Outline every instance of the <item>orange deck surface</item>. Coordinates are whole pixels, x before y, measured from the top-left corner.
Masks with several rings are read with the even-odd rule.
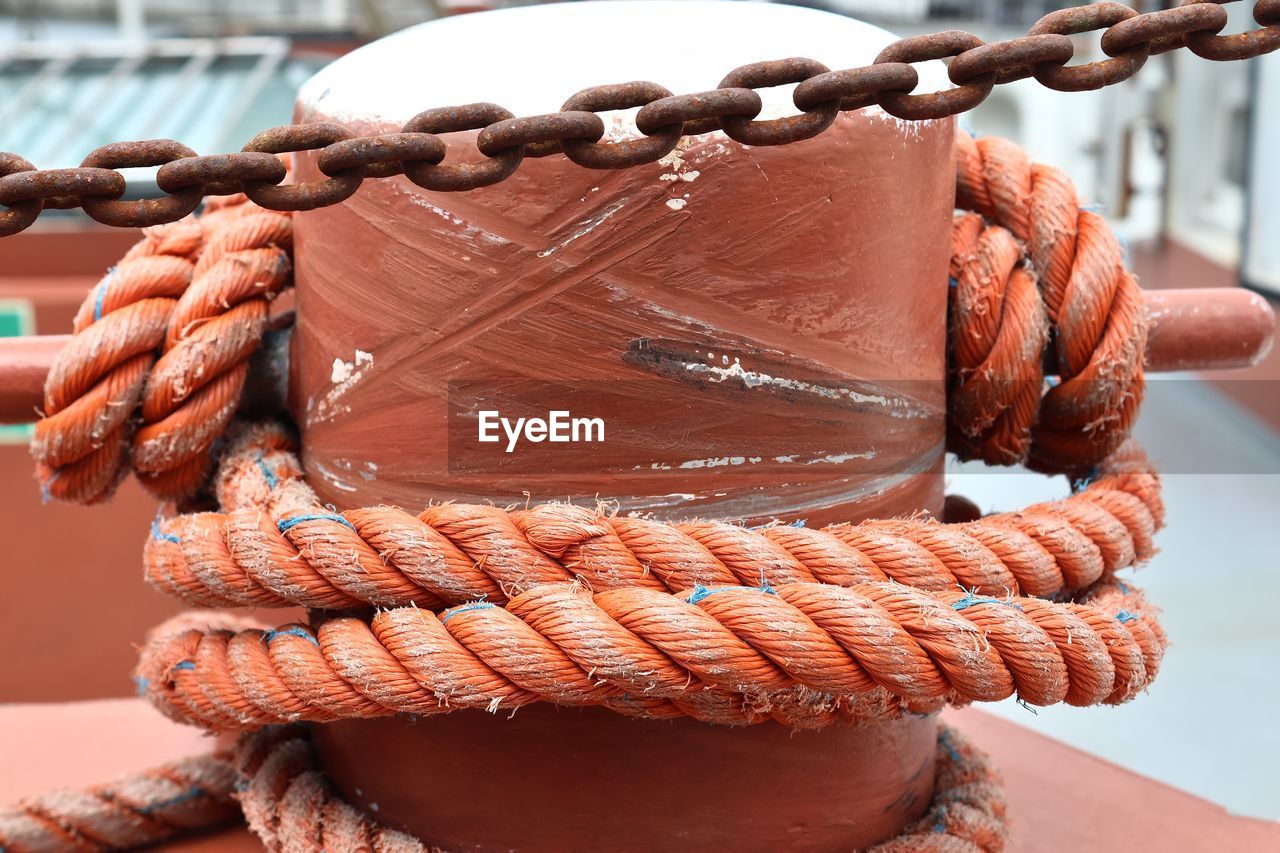
[[[1090,756],[1017,725],[974,710],[948,712],[946,718],[990,752],[1004,773],[1014,823],[1012,853],[1079,853],[1083,851],[1161,851],[1167,853],[1263,853],[1280,850],[1280,824],[1232,816],[1218,806]],[[0,803],[60,786],[82,786],[211,747],[211,739],[195,730],[169,723],[139,701],[124,699],[60,704],[0,706]],[[163,849],[177,851],[254,851],[262,849],[246,830],[238,829],[166,845]]]

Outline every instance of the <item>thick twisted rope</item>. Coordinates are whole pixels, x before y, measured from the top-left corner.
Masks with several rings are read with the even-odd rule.
[[[311,745],[301,728],[289,727],[244,735],[237,744],[235,761],[240,780],[238,796],[249,824],[270,853],[318,853],[322,851],[372,850],[387,853],[440,853],[440,849],[382,825],[348,804],[329,786],[315,760]],[[957,731],[945,726],[939,730],[935,769],[934,797],[930,809],[899,836],[868,849],[867,853],[1001,853],[1008,839],[1007,808],[999,775],[990,760]]]
[[[1157,479],[1136,448],[1103,463],[1091,484],[1068,498],[960,525],[920,518],[832,525],[821,529],[776,525],[753,529],[712,520],[673,524],[559,503],[507,510],[485,505],[448,504],[431,507],[416,516],[394,507],[371,507],[338,513],[322,506],[305,483],[287,431],[261,424],[238,432],[223,454],[216,486],[226,513],[199,513],[156,520],[143,551],[147,579],[156,587],[197,606],[303,606],[319,609],[410,605],[432,609],[479,599],[498,604],[536,584],[577,579],[595,590],[636,587],[675,592],[699,586],[779,584],[813,582],[842,585],[891,580],[934,592],[965,588],[984,595],[1056,596],[1080,591],[1153,554],[1152,536],[1164,519]]]
[[[375,509],[340,514],[315,505],[285,429],[262,423],[240,429],[230,441],[215,482],[220,502],[237,510],[229,516],[207,513],[156,522],[147,547],[149,573],[156,584],[197,603],[298,604],[334,610],[370,602],[391,608],[368,620],[348,617],[269,630],[220,625],[165,632],[144,651],[138,674],[149,698],[174,718],[216,729],[255,727],[279,722],[515,706],[534,701],[604,705],[626,714],[655,717],[685,714],[710,723],[749,724],[771,719],[800,728],[934,710],[946,702],[993,701],[1016,693],[1029,704],[1122,702],[1144,688],[1156,674],[1166,639],[1141,595],[1116,581],[1096,583],[1073,604],[960,591],[954,576],[901,575],[933,591],[917,591],[890,579],[823,568],[798,577],[770,555],[768,533],[798,529],[697,525],[693,536],[657,521],[616,519],[561,504],[509,513],[492,507],[445,506],[453,525],[427,524],[395,509],[377,509],[419,525],[408,533],[376,523]],[[1155,521],[1163,516],[1157,480],[1136,449],[1109,459],[1099,480],[1065,502],[1060,523],[1037,526],[1083,546],[1103,569],[1150,552]],[[645,571],[622,571],[613,521],[642,522]],[[923,524],[939,554],[936,564],[961,566],[975,552],[934,531],[956,526],[917,521],[874,525]],[[245,558],[238,540],[226,540],[227,519],[239,516],[257,557]],[[1119,534],[1092,540],[1086,532],[1100,513]],[[581,522],[595,527],[591,538],[570,534]],[[438,600],[459,606],[434,615]],[[692,574],[711,564],[719,574]]]
[[[237,795],[249,826],[270,853],[321,853],[325,851],[376,851],[380,853],[444,853],[406,834],[383,826],[347,803],[331,788],[317,764],[308,738],[300,727],[286,727],[243,736],[237,743],[234,760],[239,780]]]
[[[1100,215],[1081,208],[1072,182],[1060,169],[1031,162],[1024,149],[1001,138],[974,139],[962,132],[957,135],[957,206],[985,218],[958,217],[953,244],[951,320],[952,392],[948,407],[952,451],[996,464],[1026,462],[1043,471],[1084,471],[1112,454],[1127,437],[1141,402],[1147,327],[1141,292],[1134,276],[1123,268],[1123,251]],[[1038,355],[1048,342],[1054,348],[1058,378],[1041,398],[1042,372]]]
[[[990,759],[957,730],[944,725],[939,728],[935,767],[934,796],[929,810],[897,837],[870,848],[867,853],[1001,853],[1008,842],[1010,829],[1001,776]]]
[[[243,201],[236,205],[225,205],[212,215],[225,221],[206,224],[208,237],[189,288],[179,300],[167,328],[162,353],[151,372],[141,403],[142,424],[133,443],[132,463],[141,480],[155,493],[167,497],[188,496],[206,481],[212,466],[210,448],[225,430],[239,402],[247,374],[249,357],[258,347],[266,330],[270,302],[291,280],[292,217],[261,210]]]
[[[150,491],[166,499],[190,495],[206,480],[211,468],[210,448],[226,427],[238,403],[246,375],[248,356],[256,349],[265,330],[269,301],[288,283],[290,274],[291,217],[258,209],[240,195],[214,206],[204,217],[153,228],[91,292],[77,314],[72,341],[58,355],[46,381],[43,419],[37,425],[32,450],[37,462],[37,477],[48,496],[90,504],[109,496],[131,465]]]
[[[233,793],[237,774],[230,755],[214,754],[176,761],[88,789],[57,791],[23,801],[0,811],[0,849],[8,853],[64,853],[68,851],[102,851],[126,849],[154,844],[181,833],[234,822],[240,815]]]
[[[37,423],[31,451],[37,461],[36,476],[48,496],[90,504],[108,497],[124,474],[133,433],[132,417],[179,297],[188,288],[195,270],[194,260],[203,242],[203,231],[193,219],[187,219],[147,230],[142,240],[95,286],[75,316],[72,340],[58,355],[45,383],[44,417]]]
[[[680,595],[633,586],[592,594],[576,583],[538,585],[500,606],[476,601],[436,613],[415,607],[384,609],[371,618],[333,617],[314,627],[292,624],[269,630],[190,629],[167,633],[144,648],[137,673],[147,698],[175,720],[219,730],[253,728],[281,722],[405,714],[430,715],[468,708],[495,710],[544,701],[565,705],[603,705],[633,716],[665,717],[683,713],[707,722],[738,724],[770,720],[777,698],[790,690],[807,709],[792,725],[827,725],[858,711],[850,696],[888,693],[904,710],[931,711],[944,702],[996,701],[1015,695],[1030,705],[1065,703],[1080,706],[1124,702],[1144,688],[1155,675],[1166,643],[1153,613],[1138,592],[1118,583],[1103,584],[1078,603],[1058,603],[1028,597],[986,598],[958,591],[930,594],[896,583],[862,583],[849,588],[805,582],[766,587],[699,587]]]

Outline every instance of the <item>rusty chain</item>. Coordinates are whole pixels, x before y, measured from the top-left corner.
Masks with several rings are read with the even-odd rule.
[[[403,174],[418,186],[441,191],[466,191],[497,183],[514,173],[524,158],[560,153],[588,169],[615,169],[655,162],[675,148],[681,138],[720,130],[739,143],[755,146],[783,145],[816,136],[831,125],[839,112],[877,105],[896,117],[911,120],[941,119],[976,107],[998,85],[1032,76],[1048,88],[1061,91],[1095,90],[1130,78],[1151,57],[1183,46],[1202,58],[1219,61],[1248,59],[1280,49],[1280,0],[1257,0],[1252,13],[1259,29],[1224,37],[1227,0],[1181,0],[1176,7],[1142,14],[1115,2],[1102,2],[1049,13],[1024,36],[991,44],[961,30],[906,38],[887,46],[870,66],[834,71],[811,59],[795,58],[750,64],[732,70],[713,91],[677,96],[653,82],[634,82],[593,87],[573,95],[556,114],[517,118],[499,105],[484,103],[427,110],[410,119],[400,132],[360,137],[336,123],[317,123],[273,128],[257,134],[240,152],[202,157],[172,139],[114,143],[95,149],[78,168],[39,170],[18,155],[0,152],[0,237],[29,228],[44,208],[82,208],[90,217],[111,226],[138,227],[173,221],[191,213],[205,197],[243,192],[262,208],[297,211],[337,204],[354,194],[365,179]],[[756,90],[794,83],[795,116],[757,121],[763,103]],[[321,181],[285,185],[286,170],[278,154],[316,150]],[[126,181],[119,168],[159,167],[155,180],[164,197],[125,201]],[[955,88],[913,95],[919,79],[912,63],[949,58],[948,75]],[[638,138],[606,142],[601,112],[637,108]],[[476,130],[477,161],[445,164],[444,134]],[[1070,36],[1101,31],[1101,49],[1108,59],[1068,67],[1075,51]]]

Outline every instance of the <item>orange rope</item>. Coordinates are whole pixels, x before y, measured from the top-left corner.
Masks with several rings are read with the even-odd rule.
[[[233,794],[236,772],[229,755],[215,754],[176,761],[85,790],[63,790],[28,799],[0,811],[0,849],[10,853],[119,850],[153,844],[187,831],[232,823],[240,816]]]
[[[145,577],[155,586],[196,606],[302,606],[321,609],[410,605],[431,609],[480,599],[498,604],[536,584],[578,579],[596,591],[630,586],[676,592],[702,586],[815,582],[843,585],[892,580],[926,590],[945,591],[961,587],[985,595],[1053,596],[1077,592],[1153,554],[1152,536],[1164,519],[1157,479],[1138,450],[1100,467],[1097,480],[1068,498],[963,524],[943,524],[924,518],[833,525],[819,530],[792,526],[745,527],[712,521],[672,524],[555,503],[514,510],[482,505],[444,504],[415,515],[388,506],[334,512],[323,507],[305,482],[288,434],[279,427],[258,424],[231,437],[219,468],[217,488],[227,513],[198,513],[157,520],[144,548]]]
[[[132,417],[178,298],[190,284],[204,233],[193,219],[145,230],[144,237],[90,293],[74,319],[74,338],[58,355],[45,383],[44,417],[36,426],[32,449],[37,462],[37,477],[49,496],[85,503],[97,502],[109,496],[124,473],[133,430]]]
[[[1129,434],[1144,392],[1143,367],[1147,334],[1146,317],[1137,281],[1123,266],[1123,251],[1101,216],[1081,208],[1071,180],[1057,168],[1031,162],[1025,150],[998,137],[976,140],[961,132],[957,136],[957,205],[984,218],[958,216],[953,241],[951,334],[952,392],[948,407],[950,449],[965,458],[981,458],[993,464],[1028,463],[1044,472],[1085,471],[1115,451]],[[1040,397],[1042,371],[1038,355],[1045,347],[1048,318],[1060,381]]]
[[[773,718],[773,706],[785,690],[812,699],[804,727],[827,725],[865,710],[850,698],[869,693],[887,711],[930,712],[945,702],[997,701],[1016,694],[1027,704],[1109,705],[1130,699],[1155,676],[1166,642],[1141,594],[1118,583],[1101,584],[1079,603],[1059,603],[1026,597],[995,599],[959,592],[929,594],[895,583],[865,583],[846,588],[807,582],[767,587],[696,588],[680,595],[633,587],[590,594],[578,584],[537,585],[501,606],[476,601],[440,612],[405,606],[381,611],[371,618],[331,617],[314,628],[294,623],[270,631],[190,629],[147,643],[136,672],[148,698],[172,718],[216,730],[251,728],[295,720],[439,714],[465,708],[496,710],[542,700],[565,705],[604,705],[625,714],[655,718],[684,714],[709,722],[743,724]],[[709,691],[718,704],[708,709],[699,700]]]
[[[686,525],[610,517],[559,503],[510,512],[487,506],[447,505],[428,510],[426,522],[390,507],[335,513],[316,505],[284,428],[263,424],[237,429],[222,460],[215,486],[230,515],[200,513],[157,522],[146,548],[148,575],[157,586],[198,604],[289,605],[335,610],[371,603],[390,608],[369,619],[331,618],[314,631],[303,625],[194,627],[192,618],[150,641],[137,671],[147,696],[173,718],[215,729],[249,728],[281,722],[522,705],[534,701],[605,705],[625,714],[662,717],[686,714],[707,722],[746,724],[772,719],[801,727],[935,710],[945,702],[995,701],[1014,694],[1033,705],[1118,703],[1131,698],[1154,678],[1167,641],[1140,594],[1109,577],[1114,570],[1152,552],[1151,536],[1163,513],[1157,479],[1138,450],[1119,453],[1083,492],[1034,510],[955,526],[918,519],[869,525],[933,561],[912,563],[890,548],[840,551],[860,536],[775,526],[756,530],[708,522]],[[1041,554],[1091,555],[1075,603],[1057,603],[999,588],[960,590],[955,572],[992,550],[967,537],[974,529],[1002,535],[1007,517],[1032,532],[998,539],[1005,565],[1027,565]],[[821,534],[826,548],[802,548],[790,537],[800,531]],[[938,566],[938,575],[902,568]]]
[[[207,479],[211,466],[210,449],[232,418],[243,388],[249,355],[258,347],[266,327],[269,300],[290,282],[291,217],[257,209],[241,196],[225,200],[205,216],[147,230],[142,241],[92,290],[76,316],[73,339],[57,356],[46,382],[44,417],[37,425],[32,450],[37,462],[37,477],[50,497],[91,504],[108,498],[131,464],[150,491],[165,499],[189,496]]]

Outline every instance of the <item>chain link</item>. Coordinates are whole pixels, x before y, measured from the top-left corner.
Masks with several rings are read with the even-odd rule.
[[[679,96],[654,83],[642,81],[588,88],[568,99],[558,113],[519,118],[496,104],[483,103],[429,110],[414,116],[400,132],[358,137],[339,124],[319,123],[272,128],[255,136],[240,152],[201,157],[172,139],[114,143],[94,150],[76,169],[39,170],[18,155],[0,152],[0,237],[28,228],[45,208],[83,208],[92,218],[110,225],[139,227],[177,220],[194,210],[204,197],[243,192],[263,208],[297,211],[337,204],[356,192],[364,180],[401,175],[421,187],[442,192],[466,191],[498,183],[514,173],[524,158],[563,154],[586,169],[618,169],[657,161],[674,149],[681,138],[719,130],[745,146],[783,145],[815,136],[833,124],[838,113],[877,104],[899,118],[924,121],[944,118],[976,107],[997,85],[1033,76],[1043,85],[1062,92],[1096,89],[1131,78],[1151,56],[1184,47],[1202,58],[1221,62],[1248,59],[1280,49],[1280,0],[1257,0],[1252,13],[1258,29],[1224,36],[1227,0],[1182,0],[1173,8],[1141,14],[1119,3],[1103,2],[1051,12],[1034,25],[1026,36],[989,44],[969,33],[952,31],[903,39],[885,48],[871,66],[832,71],[812,59],[795,58],[744,65],[728,73],[716,90]],[[157,166],[158,199],[123,200],[127,184],[119,169]],[[763,102],[756,90],[792,84],[796,115],[758,121]],[[918,75],[912,63],[949,58],[948,75],[955,88],[917,94]],[[321,180],[289,185],[280,153],[314,151]],[[606,141],[604,113],[635,108],[638,137]],[[1072,67],[1072,36],[1097,32],[1106,59]],[[445,135],[471,131],[478,159],[447,164]]]
[[[193,212],[203,200],[199,186],[167,192],[163,198],[123,201],[118,198],[122,193],[105,196],[86,195],[79,202],[84,211],[95,220],[108,225],[120,227],[137,227],[159,221],[174,221]],[[162,166],[169,163],[196,157],[195,151],[174,140],[154,140],[142,143],[113,143],[96,148],[81,162],[81,168],[113,169]]]
[[[770,120],[758,121],[743,116],[722,116],[721,121],[722,130],[732,139],[745,145],[768,146],[785,144],[813,137],[830,127],[840,110],[841,97],[833,96],[826,100],[811,105],[799,115]],[[721,81],[720,87],[752,89],[799,83],[830,72],[828,67],[814,60],[802,58],[791,58],[785,60],[755,63],[735,69]]]
[[[515,172],[525,156],[525,145],[516,145],[488,156],[482,162],[443,165],[426,161],[404,163],[404,174],[414,183],[427,189],[442,191],[462,191],[498,183]],[[431,134],[442,134],[481,129],[515,118],[510,111],[492,103],[476,103],[458,107],[427,110],[413,117],[403,126],[402,133]]]

